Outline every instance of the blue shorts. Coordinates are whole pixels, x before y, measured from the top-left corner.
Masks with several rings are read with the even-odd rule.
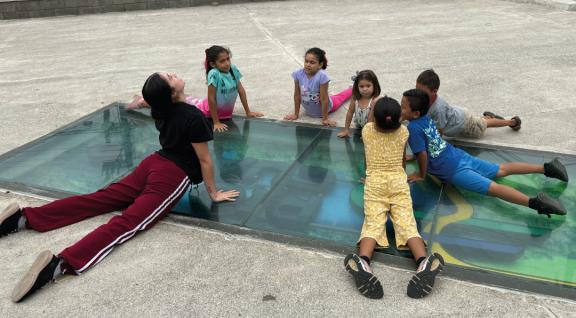
[[[461,159],[457,169],[450,179],[450,183],[460,188],[470,191],[482,194],[486,194],[491,184],[499,171],[499,165],[491,162],[485,161],[469,155],[470,154],[465,154]]]

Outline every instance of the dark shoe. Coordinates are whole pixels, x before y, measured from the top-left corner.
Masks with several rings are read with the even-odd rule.
[[[500,116],[489,111],[485,111],[483,114],[484,117],[492,118],[497,119],[502,119],[503,121],[504,117]]]
[[[544,175],[551,178],[555,178],[565,182],[569,182],[569,177],[566,170],[565,166],[560,162],[558,158],[554,158],[553,160],[549,162],[544,164],[544,171],[545,169]]]
[[[21,209],[17,203],[13,202],[8,205],[0,214],[0,237],[13,233],[18,231],[18,224],[19,220],[22,215]]]
[[[345,257],[344,264],[346,269],[353,277],[355,281],[357,288],[361,294],[368,298],[374,299],[378,299],[383,297],[383,290],[382,286],[377,277],[372,274],[369,268],[366,268],[364,264],[361,260],[359,256],[355,254],[350,254]]]
[[[426,258],[423,262],[424,264],[424,269],[414,275],[408,285],[407,290],[407,295],[412,298],[422,298],[428,295],[432,290],[435,282],[435,278],[442,270],[445,263],[441,255],[437,253],[434,253]]]
[[[512,126],[510,126],[511,129],[515,131],[517,131],[521,129],[521,119],[517,116],[515,116],[510,119],[515,121],[515,124]]]
[[[537,210],[539,214],[545,214],[550,218],[552,214],[562,215],[566,215],[567,211],[560,201],[556,200],[541,192],[534,198],[529,200],[529,207]]]
[[[13,290],[11,298],[13,302],[19,302],[27,297],[42,287],[53,279],[56,268],[60,262],[60,258],[53,255],[50,251],[47,250],[40,253],[27,273],[20,280]]]

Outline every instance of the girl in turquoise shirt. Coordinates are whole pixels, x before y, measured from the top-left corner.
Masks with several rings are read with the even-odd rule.
[[[229,127],[220,121],[231,119],[237,96],[239,96],[247,117],[262,117],[264,114],[260,112],[252,112],[249,107],[245,89],[240,81],[242,74],[235,65],[231,63],[231,53],[229,49],[221,46],[214,45],[205,50],[206,56],[204,65],[206,70],[206,74],[208,89],[208,97],[204,99],[200,99],[190,96],[186,96],[186,104],[194,105],[213,121],[215,131],[226,131]],[[127,108],[132,108],[149,107],[140,96],[135,96],[134,101],[128,104]]]

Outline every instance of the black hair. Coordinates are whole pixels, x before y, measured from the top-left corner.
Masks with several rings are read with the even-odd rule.
[[[407,98],[411,111],[420,111],[420,116],[424,116],[428,113],[429,107],[429,97],[427,93],[419,89],[411,89],[404,92],[403,96]]]
[[[380,129],[385,130],[395,130],[399,128],[401,124],[400,120],[401,116],[401,107],[397,100],[394,99],[387,96],[382,97],[375,103],[373,114],[375,123]]]
[[[325,51],[317,47],[313,47],[313,48],[308,49],[305,54],[305,55],[310,54],[314,54],[317,58],[320,64],[321,63],[322,65],[322,69],[327,69],[328,63],[328,62]]]
[[[170,109],[172,102],[172,90],[167,81],[161,77],[159,73],[154,73],[148,77],[142,88],[142,95],[144,99],[151,107],[151,115],[155,120],[166,118]]]
[[[211,63],[215,63],[217,61],[219,54],[226,52],[231,57],[231,50],[222,46],[214,45],[205,50],[205,60],[204,64],[206,72],[207,75],[212,68],[215,68],[211,66]]]
[[[438,90],[440,86],[440,81],[439,77],[432,68],[424,71],[419,75],[417,79],[417,83],[419,83],[427,87],[431,90]]]
[[[359,89],[359,80],[367,80],[373,84],[373,92],[372,96],[379,96],[381,92],[380,84],[377,77],[373,71],[369,70],[364,70],[359,72],[358,72],[354,79],[353,88],[353,95],[356,100],[360,100],[361,96]]]

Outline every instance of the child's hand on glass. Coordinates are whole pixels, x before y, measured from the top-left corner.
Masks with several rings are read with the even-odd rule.
[[[347,129],[343,129],[342,131],[337,134],[337,136],[341,138],[345,138],[350,137],[350,131]]]
[[[264,114],[260,112],[251,112],[253,111],[246,113],[246,117],[249,118],[253,118],[260,117],[264,116]]]
[[[214,131],[221,132],[228,130],[228,126],[227,125],[220,122],[214,124]]]
[[[418,182],[424,180],[424,179],[420,174],[416,172],[408,176],[408,183],[413,183]]]
[[[231,201],[235,201],[238,196],[240,195],[239,191],[235,190],[227,190],[229,191],[218,190],[217,192],[210,194],[210,196],[213,202]]]
[[[286,115],[284,118],[284,120],[288,120],[292,121],[293,120],[297,120],[298,118],[299,117],[295,114],[289,114],[291,115]]]
[[[328,119],[323,119],[322,121],[322,125],[327,126],[334,127],[336,126],[336,122]]]

